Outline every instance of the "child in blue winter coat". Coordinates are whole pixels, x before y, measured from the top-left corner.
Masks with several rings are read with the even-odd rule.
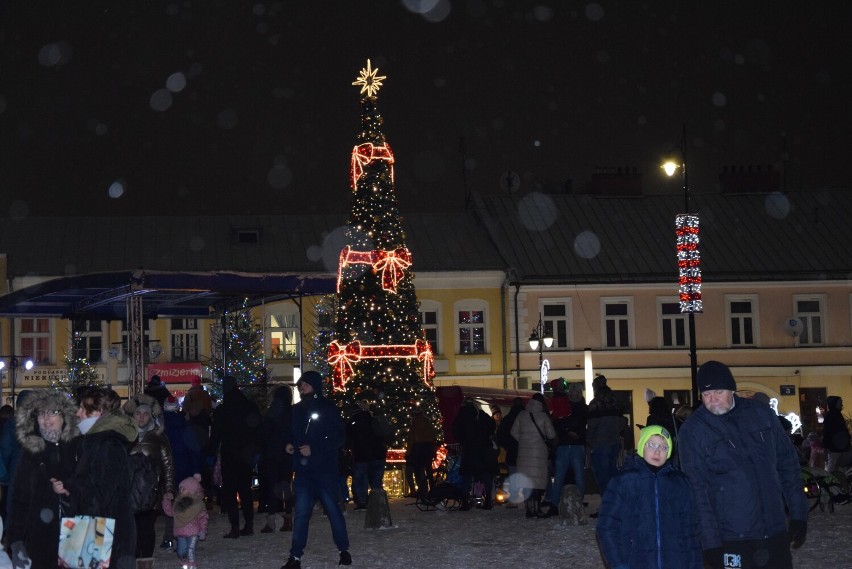
[[[667,461],[671,457],[673,442],[670,433],[662,426],[654,425],[641,430],[634,459],[627,461],[624,467],[610,482],[602,499],[596,530],[601,553],[610,569],[701,569],[703,565],[698,537],[697,520],[693,513],[691,490],[686,475]]]

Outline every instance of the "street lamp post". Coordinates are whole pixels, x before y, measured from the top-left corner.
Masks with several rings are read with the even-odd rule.
[[[9,358],[9,378],[11,401],[13,408],[15,404],[15,396],[16,378],[17,370],[20,365],[20,359],[23,359],[23,356],[13,355],[8,356],[0,356],[0,372],[6,368],[6,363],[5,358]],[[34,365],[33,361],[28,357],[24,362],[24,366],[26,370],[31,370]]]
[[[684,123],[680,145],[680,164],[668,160],[662,167],[670,178],[679,169],[682,174],[684,201],[684,214],[678,215],[676,221],[678,243],[677,246],[680,290],[679,291],[681,313],[687,312],[688,322],[688,335],[691,378],[691,387],[693,403],[700,397],[697,380],[697,363],[695,313],[702,312],[700,257],[698,246],[698,216],[691,213],[690,206],[686,146],[686,128]]]
[[[551,348],[554,339],[551,334],[545,332],[543,325],[541,312],[540,312],[538,323],[531,333],[529,340],[529,346],[534,351],[538,351],[539,359],[539,364],[541,391],[544,394],[544,386],[547,381],[547,372],[549,369],[549,362],[543,358],[543,347]]]

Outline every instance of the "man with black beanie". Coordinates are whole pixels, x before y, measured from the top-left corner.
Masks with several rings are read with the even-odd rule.
[[[793,569],[790,547],[797,549],[805,542],[807,525],[807,503],[803,491],[797,454],[771,408],[758,402],[735,395],[736,383],[729,367],[717,361],[708,361],[699,369],[697,378],[702,404],[681,427],[679,438],[682,466],[692,484],[705,567],[714,569],[735,568]]]

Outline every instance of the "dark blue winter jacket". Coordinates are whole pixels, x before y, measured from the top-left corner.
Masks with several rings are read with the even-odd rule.
[[[293,408],[293,420],[292,443],[295,448],[293,455],[293,470],[298,473],[315,474],[337,474],[339,470],[339,450],[345,443],[345,432],[340,412],[334,403],[322,395],[322,384],[315,385],[311,382],[314,392],[300,400]],[[301,455],[298,448],[306,444],[310,446],[311,455],[307,457]]]
[[[681,427],[679,440],[682,467],[689,477],[693,490],[696,510],[699,519],[700,541],[704,549],[719,548],[723,542],[762,539],[787,531],[787,507],[791,519],[807,521],[807,504],[802,484],[799,464],[795,448],[783,430],[775,412],[766,404],[734,396],[735,407],[723,415],[714,415],[703,406],[699,407]]]
[[[699,569],[703,567],[698,536],[697,520],[694,513],[691,491],[686,475],[668,462],[655,473],[641,457],[634,454],[610,481],[601,503],[596,530],[602,554],[612,569]]]

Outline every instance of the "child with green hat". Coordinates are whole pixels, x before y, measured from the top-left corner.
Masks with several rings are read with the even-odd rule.
[[[610,482],[602,499],[596,530],[602,556],[610,569],[701,569],[703,565],[698,537],[697,520],[693,512],[692,494],[686,475],[668,461],[673,451],[673,441],[668,431],[663,426],[653,425],[641,429],[635,454]]]

